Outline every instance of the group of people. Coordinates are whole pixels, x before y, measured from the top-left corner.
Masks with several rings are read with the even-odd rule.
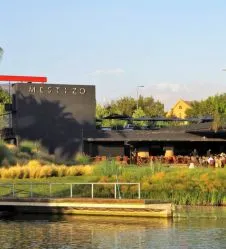
[[[203,156],[198,155],[197,150],[195,150],[189,155],[176,155],[167,157],[162,155],[163,156],[152,156],[148,159],[153,162],[159,162],[165,164],[178,164],[187,165],[191,168],[196,167],[200,167],[200,166],[204,167],[223,168],[226,164],[226,154],[224,153],[216,154],[212,154],[210,149],[207,151],[206,155],[201,155]]]
[[[216,154],[212,155],[212,154],[204,156],[196,156],[192,155],[191,158],[190,167],[193,164],[197,166],[203,166],[208,167],[206,166],[218,168],[223,168],[226,163],[226,154],[224,153],[219,153],[221,154]]]

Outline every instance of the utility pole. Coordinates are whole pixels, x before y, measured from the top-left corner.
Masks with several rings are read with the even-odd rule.
[[[143,88],[144,86],[143,85],[139,85],[138,87],[137,85],[137,111],[139,107],[139,102],[138,104],[139,100],[139,88]]]

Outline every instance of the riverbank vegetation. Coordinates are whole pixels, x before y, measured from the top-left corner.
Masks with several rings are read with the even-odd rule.
[[[113,160],[108,160],[97,163],[91,163],[88,156],[81,154],[77,154],[69,163],[65,164],[57,162],[55,158],[44,151],[40,149],[39,143],[34,143],[27,141],[23,141],[18,147],[5,145],[4,143],[0,143],[0,179],[2,184],[7,183],[40,183],[58,183],[83,183],[96,182],[103,183],[118,182],[141,183],[141,198],[144,198],[172,202],[176,204],[193,205],[222,205],[226,200],[226,168],[211,168],[201,167],[190,169],[186,166],[181,168],[176,165],[153,163],[144,165],[140,167],[136,165],[126,165],[120,164]],[[122,185],[118,187],[118,195],[123,198],[137,198],[137,185]],[[99,197],[114,197],[114,191],[111,185],[102,185],[97,188],[95,194]],[[59,197],[68,197],[69,192],[67,185],[59,185],[52,193]],[[81,185],[73,190],[76,195],[90,196],[90,186]],[[45,196],[46,189],[41,187],[36,187],[36,196]],[[5,193],[4,187],[0,192]]]
[[[45,148],[41,147],[41,145],[38,141],[34,142],[27,140],[25,140],[20,142],[19,146],[4,143],[4,142],[0,141],[0,167],[9,167],[17,165],[24,165],[28,164],[31,160],[35,160],[39,162],[39,164],[44,165],[54,164],[55,165],[60,165],[63,163],[68,166],[69,165],[82,165],[89,164],[91,161],[89,156],[79,153],[75,155],[72,159],[66,161],[49,154],[47,150]]]
[[[4,167],[0,168],[0,173],[1,183],[46,183],[53,182],[58,183],[99,182],[103,183],[116,182],[120,182],[141,183],[141,197],[144,198],[165,201],[170,201],[176,204],[189,205],[222,205],[225,200],[226,194],[226,168],[212,169],[214,168],[197,168],[193,169],[183,168],[177,168],[167,165],[156,164],[140,167],[133,165],[122,166],[114,161],[106,161],[101,163],[90,165],[76,165],[72,166],[48,164],[43,164],[36,160],[33,160],[24,165],[18,165],[11,167]],[[118,189],[121,198],[132,198],[137,197],[137,185],[127,186],[122,184]],[[111,186],[107,186],[102,185],[98,190],[98,197],[113,197],[113,190]],[[69,194],[68,186],[63,185],[56,187],[55,194],[62,197],[65,193]],[[76,190],[77,195],[83,192],[82,196],[90,196],[90,187],[82,185]],[[44,188],[37,188],[37,194],[43,195]]]

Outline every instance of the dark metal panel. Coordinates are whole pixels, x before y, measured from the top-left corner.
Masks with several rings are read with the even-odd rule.
[[[92,146],[92,156],[99,156],[97,155],[110,157],[123,156],[124,154],[124,143],[116,143],[113,142],[109,143],[93,143]]]
[[[83,137],[87,130],[91,130],[95,129],[95,108],[96,104],[95,95],[95,86],[87,85],[77,85],[41,84],[15,84],[15,97],[13,105],[16,110],[13,126],[20,139],[38,140],[42,143],[44,147],[48,148],[50,152],[55,153],[63,159],[70,157],[75,153],[83,150],[82,141]]]

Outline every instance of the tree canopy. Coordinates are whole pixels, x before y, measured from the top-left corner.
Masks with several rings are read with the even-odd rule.
[[[0,128],[5,127],[3,126],[7,125],[7,116],[2,115],[5,113],[5,104],[10,103],[11,103],[11,99],[9,93],[0,87]]]
[[[135,98],[131,97],[123,97],[117,100],[111,101],[109,105],[104,106],[104,105],[97,104],[96,109],[96,117],[98,118],[102,118],[113,114],[126,115],[131,117],[135,117],[137,118],[145,116],[154,117],[159,116],[163,116],[165,115],[164,108],[164,104],[163,104],[159,101],[155,101],[153,97],[147,97],[139,96],[138,103],[138,110],[137,107],[137,101]],[[111,126],[118,125],[122,126],[126,124],[127,122],[128,121],[116,120],[103,120],[102,123],[103,126]],[[140,123],[140,125],[143,125],[147,123],[143,122],[145,123]]]
[[[191,108],[186,111],[187,117],[203,117],[208,116],[213,117],[214,120],[213,125],[213,129],[216,130],[221,127],[222,124],[225,123],[226,119],[226,93],[222,93],[224,94],[218,94],[214,96],[211,96],[204,100],[198,101],[193,101],[191,105]]]
[[[190,117],[197,117],[212,116],[212,118],[217,111],[221,116],[226,114],[226,93],[223,93],[223,94],[212,96],[211,96],[204,100],[198,101],[193,101],[191,104],[191,108],[186,111],[187,116]]]

